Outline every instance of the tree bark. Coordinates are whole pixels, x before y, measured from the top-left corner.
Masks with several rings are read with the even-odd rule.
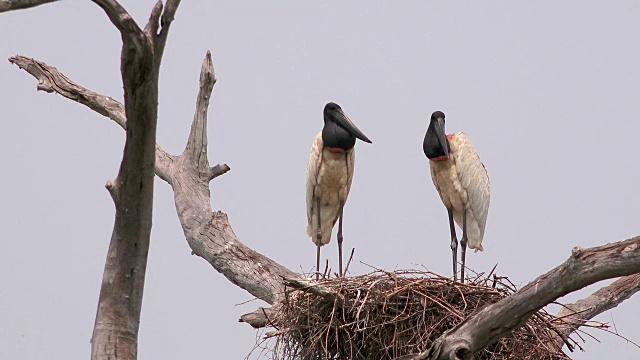
[[[155,157],[155,139],[157,119],[158,73],[153,64],[154,52],[145,35],[125,10],[116,1],[94,1],[103,9],[120,32],[123,40],[121,70],[124,88],[125,112],[128,122],[123,158],[117,178],[107,185],[116,206],[116,217],[105,266],[94,328],[91,343],[91,359],[137,359],[137,341],[150,237],[153,199],[153,169]]]
[[[152,221],[154,173],[158,99],[158,86],[159,68],[169,27],[180,1],[169,1],[163,14],[160,0],[153,8],[148,24],[143,32],[123,7],[114,0],[94,0],[103,9],[113,24],[120,32],[122,39],[121,70],[124,89],[124,112],[127,120],[125,144],[123,158],[117,178],[107,185],[116,205],[115,223],[107,256],[92,339],[91,358],[95,360],[102,359],[137,359],[137,342]],[[161,14],[168,19],[159,33]]]

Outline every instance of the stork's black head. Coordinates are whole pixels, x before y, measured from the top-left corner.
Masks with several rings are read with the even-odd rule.
[[[325,147],[348,150],[354,147],[356,139],[357,138],[368,143],[372,143],[351,121],[342,110],[340,106],[330,101],[324,108],[324,127],[322,132],[322,136]]]
[[[447,159],[450,151],[449,145],[445,131],[445,114],[441,111],[435,111],[431,116],[430,123],[423,142],[423,150],[426,156],[431,160],[442,160]]]

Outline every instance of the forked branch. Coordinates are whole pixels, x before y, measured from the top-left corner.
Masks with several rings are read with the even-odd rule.
[[[586,249],[574,248],[570,257],[562,264],[528,284],[513,295],[487,307],[468,317],[439,338],[429,350],[413,358],[416,359],[472,359],[474,353],[525,323],[529,318],[544,306],[567,294],[602,280],[640,273],[640,236],[619,242]]]
[[[228,171],[229,167],[225,164],[213,166],[202,174],[197,161],[189,162],[186,157],[170,155],[156,144],[156,154],[155,173],[174,188],[177,209],[186,211],[179,216],[185,235],[193,253],[209,262],[216,270],[224,274],[230,281],[270,304],[274,304],[283,296],[284,288],[281,279],[286,278],[294,279],[303,277],[242,244],[233,231],[225,214],[211,211],[208,181]],[[8,59],[36,78],[39,82],[38,89],[57,93],[69,99],[80,103],[113,120],[123,128],[127,126],[122,104],[110,97],[93,92],[75,83],[57,70],[43,62],[22,56],[16,56]],[[207,114],[206,110],[213,86],[213,78],[206,75],[210,70],[213,75],[213,66],[209,54],[203,63],[202,79],[208,79],[200,87],[192,131],[188,142],[200,144],[185,150],[202,160],[206,159],[206,130]]]
[[[122,36],[121,69],[124,91],[124,111],[127,119],[126,128],[127,133],[121,165],[116,179],[107,185],[116,205],[115,222],[105,265],[94,329],[91,341],[91,358],[95,360],[102,359],[136,359],[138,334],[150,240],[153,200],[155,150],[158,98],[158,61],[152,44],[125,9],[114,0],[93,0],[103,9]]]
[[[194,254],[202,257],[233,283],[248,291],[254,296],[274,305],[283,297],[284,287],[281,278],[301,278],[301,276],[241,243],[233,231],[225,214],[221,212],[211,212],[209,181],[230,169],[226,164],[209,167],[207,152],[207,110],[215,80],[211,56],[208,51],[202,65],[196,108],[190,134],[184,152],[176,158],[170,170],[169,184],[173,187],[177,212],[186,238]]]

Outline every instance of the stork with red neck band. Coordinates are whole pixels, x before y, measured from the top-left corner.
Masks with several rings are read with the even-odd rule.
[[[334,224],[339,220],[337,239],[339,256],[339,275],[343,277],[342,256],[342,244],[343,240],[342,227],[343,209],[350,191],[353,175],[355,156],[355,147],[356,138],[368,143],[372,143],[352,122],[339,105],[331,102],[324,107],[324,128],[317,136],[311,148],[307,169],[306,181],[307,233],[316,245],[316,279],[319,279],[320,263],[320,247],[330,242],[331,234]]]
[[[467,245],[478,252],[483,250],[482,244],[490,200],[490,187],[488,174],[482,162],[466,134],[461,132],[445,135],[445,114],[441,111],[435,111],[431,116],[430,122],[423,143],[423,150],[429,161],[432,179],[438,193],[448,213],[451,241],[450,246],[452,250],[454,279],[457,280],[457,254],[458,242],[454,222],[462,229],[463,234],[460,241],[462,264],[460,279],[464,282],[465,261]]]

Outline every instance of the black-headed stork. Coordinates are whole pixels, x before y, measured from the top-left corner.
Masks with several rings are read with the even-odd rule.
[[[423,150],[429,161],[432,179],[442,201],[448,212],[453,260],[454,282],[457,275],[457,254],[458,242],[455,230],[454,221],[462,228],[461,249],[462,266],[460,279],[464,282],[464,276],[466,247],[479,251],[483,250],[482,243],[490,201],[490,184],[487,172],[483,164],[466,134],[461,132],[445,135],[445,113],[436,110],[431,116],[430,123],[423,144]]]
[[[368,143],[372,143],[353,123],[346,115],[338,104],[332,103],[327,103],[324,109],[324,128],[316,137],[311,149],[307,169],[306,180],[307,232],[317,247],[316,268],[318,280],[320,269],[320,247],[330,242],[332,229],[339,218],[339,223],[337,237],[339,256],[339,275],[342,276],[342,244],[343,240],[342,229],[343,209],[349,193],[352,182],[354,167],[356,138]]]

